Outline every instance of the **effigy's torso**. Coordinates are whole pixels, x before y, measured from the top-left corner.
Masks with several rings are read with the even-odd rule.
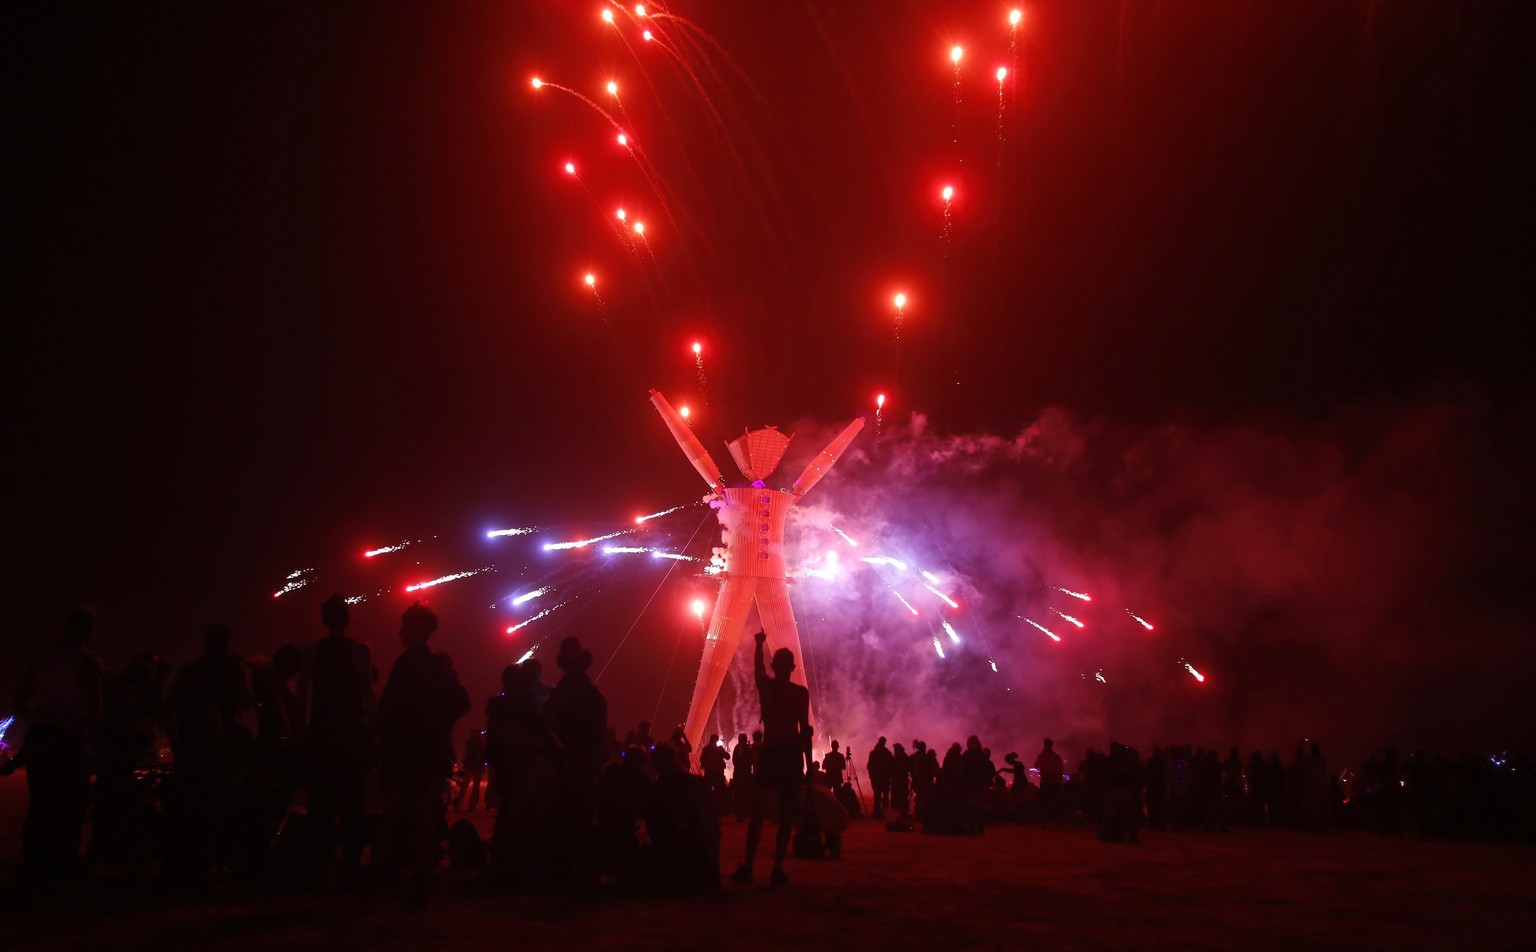
[[[716,514],[722,528],[722,543],[725,548],[725,574],[729,576],[782,578],[786,576],[784,548],[784,531],[787,514],[796,498],[792,493],[766,488],[740,487],[718,490],[716,495],[722,500],[716,507]]]

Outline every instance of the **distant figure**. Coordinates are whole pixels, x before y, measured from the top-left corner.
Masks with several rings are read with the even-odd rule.
[[[888,806],[894,810],[898,819],[906,817],[909,811],[910,775],[910,759],[902,744],[897,743],[893,745]]]
[[[502,692],[491,697],[486,704],[486,751],[497,813],[492,840],[491,864],[485,877],[503,886],[522,887],[532,885],[539,875],[540,843],[546,831],[546,815],[556,772],[557,743],[552,732],[543,724],[541,694],[545,693],[538,681],[539,670],[531,661],[505,667],[501,676]]]
[[[465,741],[464,754],[461,766],[465,776],[464,784],[457,799],[456,809],[461,812],[469,811],[473,811],[477,808],[485,775],[486,761],[485,731],[471,730]]]
[[[1100,839],[1106,842],[1121,842],[1138,843],[1141,814],[1141,807],[1137,793],[1140,763],[1138,751],[1131,747],[1112,741],[1108,758],[1104,765],[1104,801],[1099,834]]]
[[[231,810],[239,761],[249,756],[253,737],[241,717],[254,708],[244,663],[231,650],[231,632],[223,624],[212,624],[204,631],[204,655],[181,669],[169,693],[167,732],[176,763],[166,810],[171,817],[172,843],[166,869],[175,878],[197,882],[231,858]]]
[[[894,754],[886,745],[888,740],[882,735],[868,755],[866,762],[866,772],[872,788],[874,818],[881,819],[890,803],[890,787],[894,762]]]
[[[31,659],[23,672],[16,696],[17,712],[29,722],[19,759],[27,765],[28,810],[22,829],[22,881],[31,883],[79,876],[79,846],[90,797],[90,773],[85,742],[101,723],[103,706],[103,665],[86,646],[96,619],[83,608],[68,613],[61,638]]]
[[[324,841],[327,861],[340,846],[343,879],[354,886],[362,883],[361,855],[369,839],[366,809],[367,780],[378,758],[376,675],[370,646],[349,636],[350,610],[343,596],[333,595],[321,605],[320,616],[327,635],[306,649],[298,681],[298,709],[304,749],[309,765],[308,816]]]
[[[826,775],[829,788],[834,791],[839,790],[842,786],[847,765],[846,756],[839,750],[839,742],[834,739],[830,745],[830,751],[822,758],[821,769]]]
[[[1053,740],[1045,737],[1042,751],[1037,755],[1034,765],[1040,775],[1041,826],[1053,821],[1060,830],[1064,825],[1064,809],[1063,792],[1064,766],[1062,758],[1054,750]]]
[[[424,904],[430,891],[430,871],[436,864],[442,786],[452,767],[454,752],[451,736],[454,725],[470,708],[469,699],[448,655],[430,650],[427,642],[438,626],[438,616],[422,602],[416,602],[403,614],[399,637],[404,650],[395,662],[379,700],[378,723],[381,737],[385,740],[379,775],[385,802],[374,847],[371,872],[374,889],[402,863],[413,873],[406,902],[409,907]]]
[[[293,644],[285,644],[275,652],[270,663],[251,665],[251,687],[256,713],[258,740],[266,746],[297,740],[299,731],[299,710],[297,697],[292,682],[302,668],[302,652]]]
[[[731,755],[733,771],[731,785],[733,796],[733,806],[738,816],[744,818],[750,815],[752,802],[755,798],[755,784],[753,774],[759,747],[749,742],[746,733],[738,735],[737,743]],[[761,732],[755,732],[759,738]]]
[[[777,649],[772,658],[773,677],[769,679],[763,656],[766,633],[760,630],[754,637],[754,678],[759,699],[763,731],[763,743],[759,751],[756,775],[759,796],[755,799],[747,832],[745,859],[732,876],[735,882],[752,882],[752,868],[761,833],[764,793],[777,792],[778,824],[771,884],[777,886],[789,883],[782,866],[788,849],[799,804],[804,769],[812,763],[812,729],[809,723],[809,691],[789,679],[796,666],[794,655],[788,648]]]
[[[708,785],[716,803],[724,803],[727,796],[727,788],[725,770],[730,755],[722,745],[717,734],[711,734],[708,741],[699,752],[699,764],[704,779]],[[674,737],[673,744],[674,753],[679,753]]]
[[[593,836],[597,782],[601,765],[601,752],[607,726],[607,701],[588,675],[593,656],[574,636],[563,639],[555,662],[564,675],[551,692],[543,711],[543,722],[559,741],[559,760],[549,818],[549,833],[553,838],[550,855],[555,885],[584,890],[597,884]]]

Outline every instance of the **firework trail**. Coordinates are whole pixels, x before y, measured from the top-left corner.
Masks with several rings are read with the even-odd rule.
[[[1205,680],[1205,676],[1195,669],[1191,664],[1186,661],[1181,661],[1181,666],[1199,682],[1203,683]]]
[[[1023,618],[1026,622],[1044,633],[1056,642],[1060,642],[1061,638],[1052,631],[1043,625],[1031,619]]]
[[[901,358],[901,333],[907,296],[904,292],[897,292],[892,299],[895,309],[895,315],[893,329],[894,363],[894,373],[899,387]],[[883,396],[876,402],[883,404]]]
[[[954,609],[957,609],[961,606],[951,598],[933,585],[925,583],[924,587]]]
[[[958,645],[961,641],[960,637],[951,624],[947,621],[941,621],[941,626],[950,638],[951,642]]]
[[[535,531],[536,527],[517,527],[511,528],[491,530],[487,532],[487,538],[510,537],[530,534]]]
[[[511,605],[517,606],[547,594],[552,591],[552,586],[544,586],[511,599]]]
[[[952,115],[952,144],[954,157],[959,164],[963,164],[964,159],[958,144],[958,121],[961,105],[961,63],[964,53],[963,48],[957,44],[950,51],[950,56],[953,66],[953,87],[954,109]]]
[[[604,554],[639,554],[648,553],[652,550],[646,547],[628,546],[605,546],[602,550]]]
[[[372,558],[384,554],[392,553],[403,549],[412,544],[412,541],[403,541],[397,544],[368,550],[363,553],[365,558]]]
[[[1154,626],[1146,620],[1127,609],[1125,609],[1126,613],[1133,619],[1149,631],[1154,630]]]
[[[653,558],[657,558],[670,560],[703,563],[703,559],[682,554],[670,552],[651,550],[651,554]]]
[[[692,345],[697,375],[700,388],[701,399],[706,407],[708,406],[708,385],[702,355],[702,346],[700,342],[695,341]]]
[[[938,657],[942,659],[946,657],[943,647],[938,637],[934,636],[932,639],[933,646]]]
[[[570,603],[566,600],[543,610],[523,621],[506,629],[506,634],[511,635],[534,622],[546,617],[553,612]]]
[[[1088,594],[1074,591],[1058,586],[1051,586],[1057,591],[1086,602],[1091,602],[1092,600]]]
[[[1054,612],[1062,618],[1082,630],[1085,626],[1083,622],[1076,618],[1055,608],[1049,609]]]
[[[351,596],[343,598],[345,603],[350,606],[360,604],[366,601],[367,596]]]
[[[861,558],[862,562],[873,565],[885,565],[893,567],[899,571],[906,572],[907,566],[905,563],[897,559],[885,556],[874,556]]]
[[[853,547],[857,547],[858,543],[846,532],[834,525],[831,525],[830,528],[846,542]]]
[[[404,591],[413,592],[469,577],[490,571],[494,571],[493,567],[487,566],[479,569],[463,571],[443,576],[428,581],[405,586]]]
[[[687,507],[688,504],[681,504],[667,509],[638,517],[635,521],[637,525],[677,512]]]
[[[998,166],[1001,170],[1002,158],[1002,150],[1005,140],[1004,125],[1006,81],[1009,74],[1007,67],[999,67],[995,74],[998,82],[998,97],[997,132],[999,148],[998,155]]]
[[[312,568],[295,570],[288,575],[282,588],[273,594],[273,598],[278,598],[304,587],[312,580],[307,574],[317,571]]]
[[[540,646],[540,644],[536,644],[529,649],[514,663],[520,665],[531,659]]]
[[[887,585],[892,593],[913,616],[919,615],[918,610],[914,607],[887,581]]]
[[[945,255],[947,260],[952,239],[952,202],[955,192],[953,185],[945,185],[941,191],[941,197],[943,201],[943,223],[942,236],[945,248]]]
[[[876,424],[876,442],[879,443],[883,435],[883,408],[885,401],[885,394],[881,393],[876,396],[876,412],[875,416]]]
[[[578,541],[555,543],[548,543],[543,546],[544,550],[548,551],[584,548],[594,543],[633,533],[636,529],[624,529],[596,537]]]

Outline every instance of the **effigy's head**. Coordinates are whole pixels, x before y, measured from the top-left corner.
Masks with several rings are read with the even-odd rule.
[[[753,482],[764,481],[779,464],[790,442],[790,437],[781,433],[773,426],[747,432],[742,436],[728,443],[727,447],[742,473]]]

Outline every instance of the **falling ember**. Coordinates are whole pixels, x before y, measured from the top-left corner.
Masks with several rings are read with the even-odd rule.
[[[1084,601],[1092,601],[1091,597],[1085,593],[1078,592],[1057,586],[1053,586],[1055,590]]]
[[[956,631],[948,621],[942,621],[941,626],[948,635],[952,643],[959,644],[961,639]]]
[[[1026,622],[1044,633],[1055,641],[1060,642],[1062,639],[1049,629],[1039,623],[1025,617]]]
[[[855,540],[844,531],[836,526],[830,526],[830,528],[851,546],[855,547],[859,546],[856,540]]]
[[[506,634],[510,635],[515,633],[521,629],[547,616],[551,613],[567,604],[567,602],[561,602],[542,611],[517,624],[510,627],[506,630]],[[526,654],[518,663],[522,660],[526,660],[527,656]],[[531,655],[532,651],[531,648],[529,654]]]
[[[997,665],[994,659],[988,657],[988,663],[991,669],[994,673],[998,673]]]
[[[933,646],[939,658],[945,658],[946,656],[941,643],[938,637],[934,636],[932,640]]]
[[[517,606],[549,593],[553,589],[549,586],[544,586],[514,598],[511,603],[513,606]]]
[[[583,548],[592,544],[634,532],[634,529],[625,529],[589,539],[577,541],[545,544],[542,548],[547,551]]]
[[[491,570],[489,566],[480,569],[465,571],[444,576],[428,581],[406,586],[404,591],[412,592],[469,577]]]
[[[911,614],[915,616],[919,615],[918,610],[914,607],[898,592],[893,588],[891,588],[892,594],[908,609]]]
[[[534,527],[517,527],[513,528],[491,530],[487,532],[487,538],[507,537],[525,535],[530,534],[534,531]]]
[[[1197,681],[1202,683],[1205,681],[1205,677],[1188,662],[1183,662],[1183,666]]]
[[[411,544],[408,540],[400,543],[365,551],[363,554],[365,558],[372,558],[382,554],[386,554],[401,550]]]
[[[684,509],[686,505],[679,505],[667,509],[638,517],[635,521],[637,525]]]
[[[952,608],[958,609],[960,606],[949,596],[930,584],[923,586],[938,597]]]
[[[1144,627],[1146,630],[1150,631],[1154,630],[1154,626],[1128,609],[1126,609],[1126,613],[1134,620]]]
[[[1084,623],[1076,618],[1057,609],[1053,608],[1051,610],[1070,623],[1081,629],[1085,627]]]
[[[1107,684],[1107,681],[1102,672],[1102,670],[1095,672],[1095,678],[1098,682]]]

